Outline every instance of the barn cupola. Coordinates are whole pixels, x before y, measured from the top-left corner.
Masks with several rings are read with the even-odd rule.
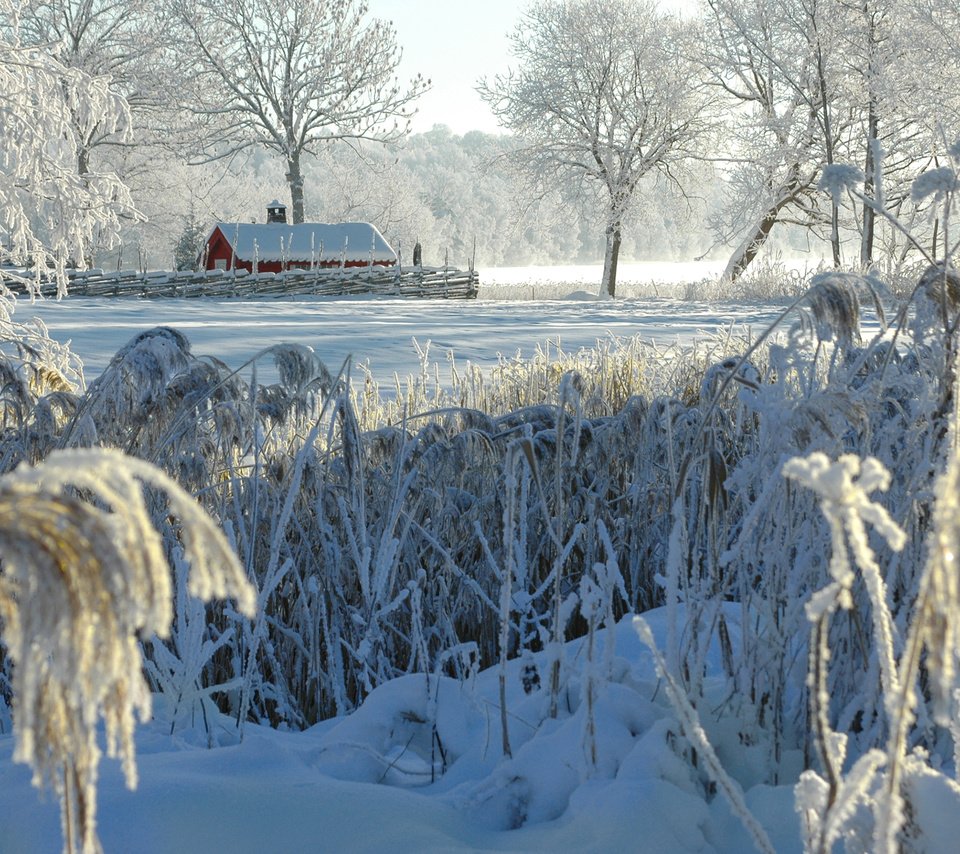
[[[286,206],[278,200],[274,200],[267,205],[267,223],[276,223],[287,224]]]

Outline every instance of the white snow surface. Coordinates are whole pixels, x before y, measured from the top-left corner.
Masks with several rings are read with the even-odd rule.
[[[310,346],[335,374],[351,356],[354,364],[365,364],[382,386],[420,371],[420,357],[412,341],[429,348],[430,360],[439,363],[442,381],[449,377],[448,354],[452,353],[459,368],[469,362],[487,369],[497,364],[498,358],[529,357],[549,342],[568,352],[595,345],[598,340],[636,335],[661,344],[688,343],[696,337],[763,329],[784,306],[752,303],[694,301],[664,297],[609,300],[596,298],[599,267],[509,268],[481,271],[482,280],[498,299],[456,300],[385,299],[376,297],[236,300],[232,299],[92,299],[67,296],[63,301],[18,301],[16,319],[42,318],[57,341],[71,342],[71,349],[83,359],[87,382],[97,378],[120,347],[146,328],[170,325],[188,336],[195,356],[211,355],[238,369],[263,350],[280,342]],[[630,265],[625,275],[633,281],[668,281],[709,273],[710,265],[703,263]],[[531,291],[560,295],[555,299],[529,299]]]
[[[377,688],[358,711],[297,734],[248,725],[240,742],[232,719],[214,720],[209,738],[201,722],[173,734],[158,701],[154,720],[139,727],[137,742],[140,783],[136,792],[125,790],[118,762],[102,763],[99,802],[99,831],[106,852],[238,852],[648,852],[655,854],[750,851],[749,837],[718,795],[708,804],[701,781],[680,753],[686,743],[655,675],[652,661],[627,616],[616,626],[610,681],[601,688],[596,704],[598,762],[593,770],[586,759],[585,705],[580,699],[587,662],[583,640],[567,644],[564,651],[565,686],[557,720],[548,720],[546,690],[523,694],[519,660],[509,663],[507,701],[513,757],[503,757],[499,724],[498,671],[493,667],[466,684],[421,675],[402,677]],[[11,763],[12,735],[0,734],[0,851],[11,854],[58,851],[61,842],[56,801],[31,788],[28,768]],[[745,786],[747,798],[780,853],[800,852],[799,826],[792,807],[792,787]],[[750,784],[750,748],[724,749],[724,734],[706,721],[731,774]],[[661,646],[666,636],[666,609],[645,614]],[[594,667],[610,634],[601,632]],[[719,652],[711,651],[711,667],[719,669]],[[738,610],[731,606],[727,617],[735,627]],[[542,654],[534,659],[545,674]]]

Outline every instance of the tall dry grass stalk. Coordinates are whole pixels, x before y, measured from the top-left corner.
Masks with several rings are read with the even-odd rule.
[[[191,567],[189,591],[202,599],[234,597],[241,612],[253,614],[254,592],[218,527],[178,485],[153,466],[110,450],[55,451],[39,468],[22,467],[0,478],[0,545],[4,554],[0,575],[0,611],[4,643],[13,668],[15,759],[33,767],[35,785],[54,789],[60,799],[65,851],[90,853],[101,850],[96,833],[96,789],[100,754],[96,726],[104,720],[107,756],[121,758],[128,787],[137,783],[133,735],[136,714],[145,719],[151,710],[150,690],[143,676],[138,637],[143,634],[167,637],[171,626],[171,581],[160,533],[154,528],[148,508],[158,497],[144,495],[145,487],[166,495],[166,511],[178,520],[178,536]]]

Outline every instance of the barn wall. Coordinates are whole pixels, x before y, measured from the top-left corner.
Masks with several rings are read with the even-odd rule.
[[[217,261],[224,261],[226,265],[226,269],[232,269],[233,254],[231,246],[219,229],[215,229],[209,239],[207,246],[207,255],[206,270],[212,270],[217,268]]]

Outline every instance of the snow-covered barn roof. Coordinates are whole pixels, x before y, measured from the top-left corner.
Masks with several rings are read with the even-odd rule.
[[[376,227],[366,222],[338,223],[334,224],[308,223],[293,225],[278,223],[261,224],[220,222],[215,225],[231,245],[238,260],[251,261],[256,257],[261,261],[285,260],[290,262],[331,261],[339,260],[342,252],[345,261],[395,262],[398,256]]]

